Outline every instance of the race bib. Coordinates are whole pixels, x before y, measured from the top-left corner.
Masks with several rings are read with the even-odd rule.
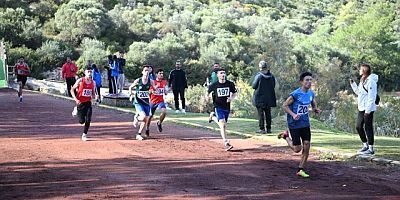
[[[91,97],[92,95],[92,89],[83,89],[82,96],[87,97]]]
[[[230,92],[229,87],[224,87],[226,88],[217,88],[217,97],[226,97],[230,95]]]
[[[299,115],[303,115],[308,114],[308,105],[299,105],[297,110],[297,114]]]
[[[149,98],[149,92],[147,91],[138,91],[138,98],[142,99],[146,99]]]
[[[164,88],[157,88],[155,91],[155,95],[163,95],[165,90]]]

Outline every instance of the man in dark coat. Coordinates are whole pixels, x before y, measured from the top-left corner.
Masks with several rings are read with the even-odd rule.
[[[168,84],[169,89],[171,87],[173,92],[175,105],[176,113],[186,113],[185,108],[185,98],[184,93],[186,88],[188,88],[186,75],[185,71],[181,68],[181,63],[178,59],[178,61],[176,61],[176,68],[170,72]],[[179,103],[179,96],[182,103],[182,109],[180,112]]]
[[[276,84],[275,78],[270,71],[270,67],[266,61],[263,60],[259,62],[259,71],[256,75],[254,80],[252,84],[253,89],[255,89],[253,99],[253,103],[256,107],[258,112],[259,122],[259,127],[261,129],[255,132],[263,134],[266,133],[271,133],[271,107],[276,107],[275,82]],[[265,121],[266,123],[266,131],[265,128]]]

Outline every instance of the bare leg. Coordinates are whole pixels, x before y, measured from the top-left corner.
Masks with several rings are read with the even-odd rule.
[[[309,154],[310,146],[311,146],[309,141],[304,141],[303,144],[303,149],[301,159],[299,166],[299,168],[304,168],[307,162],[307,161]]]

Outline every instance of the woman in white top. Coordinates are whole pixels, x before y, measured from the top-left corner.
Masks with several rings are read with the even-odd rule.
[[[373,116],[376,109],[376,104],[375,104],[377,93],[377,89],[378,75],[372,73],[371,65],[367,64],[361,64],[360,71],[360,75],[362,76],[358,85],[350,78],[350,83],[352,88],[354,92],[358,97],[358,110],[359,110],[357,119],[356,128],[362,142],[363,142],[363,146],[359,152],[360,154],[371,155],[375,154],[374,147]]]

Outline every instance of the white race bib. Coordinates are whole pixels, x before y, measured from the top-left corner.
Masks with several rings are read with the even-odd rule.
[[[155,95],[160,95],[160,96],[164,94],[165,89],[163,88],[157,88],[155,91]]]
[[[147,91],[138,91],[138,98],[142,99],[146,99],[149,98],[149,92]]]
[[[92,95],[92,89],[83,89],[82,96],[87,97],[91,97]]]
[[[230,96],[230,92],[229,87],[224,87],[226,88],[217,88],[217,97],[225,97]]]
[[[298,105],[297,112],[298,115],[303,115],[308,114],[308,105]]]

